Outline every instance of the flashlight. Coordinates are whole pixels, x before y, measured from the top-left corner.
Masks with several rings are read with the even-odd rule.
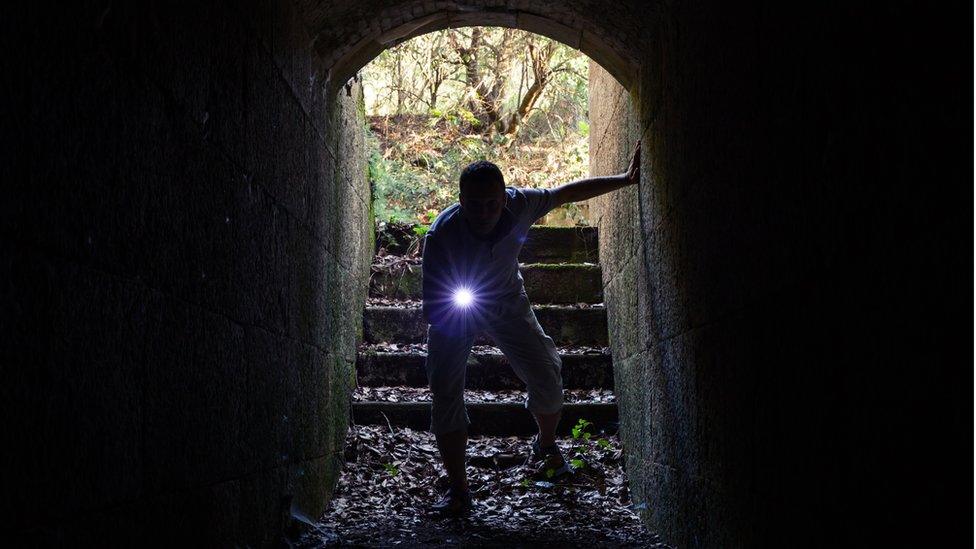
[[[458,288],[454,293],[453,300],[456,305],[462,307],[467,307],[473,303],[474,299],[474,295],[469,289],[465,288]]]

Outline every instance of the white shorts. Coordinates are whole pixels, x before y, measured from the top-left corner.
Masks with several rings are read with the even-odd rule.
[[[526,384],[528,394],[524,407],[535,413],[550,414],[562,410],[563,398],[560,357],[552,339],[545,334],[530,306],[526,306],[523,314],[513,319],[493,324],[484,330],[494,341],[511,364],[516,375]],[[464,404],[464,389],[467,360],[476,334],[450,335],[429,324],[428,329],[428,351],[426,367],[432,398],[430,430],[436,435],[466,429],[470,422]]]

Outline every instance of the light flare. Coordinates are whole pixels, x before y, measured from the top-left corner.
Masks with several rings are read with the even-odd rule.
[[[463,307],[467,307],[471,305],[474,301],[474,296],[470,289],[464,288],[460,288],[455,290],[453,298],[454,302],[457,306]]]

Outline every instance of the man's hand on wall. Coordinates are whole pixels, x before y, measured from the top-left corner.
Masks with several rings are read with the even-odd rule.
[[[553,208],[566,203],[586,200],[607,193],[622,187],[638,183],[640,179],[640,141],[638,141],[630,164],[626,172],[609,176],[590,177],[574,181],[552,189],[553,195]]]
[[[628,184],[637,184],[640,180],[640,166],[641,142],[639,139],[636,144],[632,159],[626,173]]]

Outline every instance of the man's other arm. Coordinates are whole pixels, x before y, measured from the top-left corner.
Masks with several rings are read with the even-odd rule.
[[[552,189],[553,199],[553,208],[568,203],[582,201],[604,194],[623,187],[638,183],[640,179],[640,141],[638,141],[630,164],[626,172],[616,175],[586,178],[574,181]]]
[[[447,256],[437,240],[432,234],[428,233],[425,238],[422,260],[422,272],[423,276],[422,291],[422,313],[426,322],[432,324],[439,324],[445,320],[447,296],[446,288],[449,278],[447,274],[448,269],[447,262]]]

